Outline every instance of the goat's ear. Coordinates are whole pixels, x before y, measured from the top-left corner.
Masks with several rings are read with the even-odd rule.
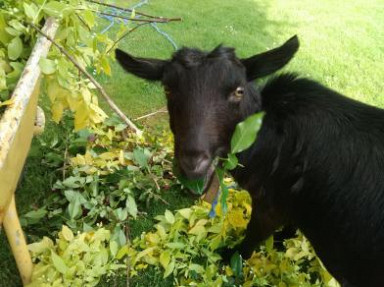
[[[115,54],[117,60],[120,64],[126,71],[144,79],[156,81],[157,80],[161,80],[163,75],[164,67],[167,62],[166,60],[162,60],[146,58],[140,58],[134,57],[126,53],[119,49],[116,49]]]
[[[286,65],[293,57],[299,47],[299,41],[297,36],[295,35],[286,42],[281,46],[263,53],[241,60],[242,64],[246,67],[247,80],[251,81],[257,78],[263,77],[277,71]]]

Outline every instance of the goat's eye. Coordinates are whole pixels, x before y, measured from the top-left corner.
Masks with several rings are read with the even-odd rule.
[[[239,86],[239,87],[236,88],[236,89],[231,95],[229,99],[232,102],[240,102],[244,96],[244,88]]]

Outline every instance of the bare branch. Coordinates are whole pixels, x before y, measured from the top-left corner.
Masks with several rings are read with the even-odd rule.
[[[90,0],[85,0],[87,1],[91,3],[92,3],[108,7],[116,9],[127,12],[132,13],[133,11],[133,9],[120,7],[115,5],[104,3],[96,1]],[[135,11],[135,14],[150,18],[161,19],[164,17],[154,16],[140,12]]]
[[[133,21],[141,22],[158,23],[166,23],[174,21],[180,21],[183,19],[179,18],[160,18],[162,17],[156,18],[145,19],[141,18],[132,18],[114,14],[112,14],[104,12],[96,11],[92,10],[92,12],[98,13],[102,15],[109,16],[126,20]]]
[[[92,76],[62,47],[40,29],[32,23],[28,24],[35,29],[38,33],[42,35],[50,41],[55,46],[59,49],[61,53],[65,55],[75,66],[79,71],[86,76],[99,91],[100,93],[112,109],[113,111],[117,113],[124,122],[133,130],[138,134],[141,135],[142,131],[136,127],[136,126],[118,107],[109,96],[104,89]]]
[[[119,42],[131,33],[140,27],[146,25],[150,24],[150,22],[144,22],[146,23],[141,23],[132,28],[122,35],[119,39],[115,41],[111,47],[110,47],[106,53],[108,54]]]
[[[135,121],[144,119],[155,115],[161,113],[168,113],[167,109],[165,108],[167,107],[164,107],[154,112],[141,116],[135,119]]]

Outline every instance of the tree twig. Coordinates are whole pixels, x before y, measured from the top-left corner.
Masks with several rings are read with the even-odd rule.
[[[91,31],[91,29],[81,16],[76,13],[77,14],[75,14],[82,23],[87,29],[89,31]]]
[[[176,21],[180,21],[183,19],[179,18],[152,18],[148,19],[138,18],[132,18],[114,14],[103,12],[91,10],[93,12],[98,13],[102,15],[109,16],[126,20],[133,21],[141,22],[158,23],[166,23]]]
[[[133,130],[138,134],[141,135],[142,131],[123,113],[109,96],[104,89],[92,76],[62,47],[57,43],[51,37],[47,35],[40,29],[32,23],[28,24],[35,29],[38,33],[42,35],[49,40],[52,44],[58,48],[60,52],[66,56],[75,66],[78,70],[82,72],[95,86],[114,112],[116,112],[125,123]]]
[[[66,146],[64,154],[63,168],[62,175],[63,180],[62,178],[63,182],[64,181],[66,177],[66,164],[68,153],[68,146]]]
[[[165,107],[162,108],[154,112],[141,116],[133,120],[135,120],[135,121],[144,119],[155,115],[161,113],[168,113],[168,112]]]
[[[132,13],[133,11],[133,9],[120,7],[115,5],[100,2],[91,0],[85,0],[87,1],[91,3],[92,3],[108,7],[116,9],[123,11]],[[162,18],[164,17],[154,16],[140,12],[135,11],[135,14],[150,18]]]
[[[132,28],[122,35],[119,39],[115,41],[111,47],[110,47],[106,53],[108,54],[118,43],[128,35],[140,27],[146,25],[150,24],[150,22],[144,22],[146,23],[141,23]]]

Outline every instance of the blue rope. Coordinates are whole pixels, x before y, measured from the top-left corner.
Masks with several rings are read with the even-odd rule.
[[[157,32],[163,36],[171,43],[175,50],[179,49],[178,48],[178,47],[174,40],[165,32],[161,30],[160,29],[157,25],[157,23],[151,23],[151,25]]]
[[[178,47],[176,43],[169,34],[168,34],[162,30],[158,27],[157,23],[151,23],[151,27],[157,32],[161,35],[169,42],[170,42],[174,49],[177,51]],[[115,17],[107,15],[100,15],[99,13],[99,17],[105,19],[111,23],[105,28],[101,31],[101,34],[107,33],[114,25],[118,22]],[[136,9],[148,4],[149,4],[149,0],[141,0],[140,2],[129,8],[132,9]],[[120,15],[124,13],[125,12],[115,8],[111,8],[107,10],[112,13],[110,14]],[[125,19],[119,19],[119,21],[123,21],[126,25],[127,24],[129,20]],[[138,18],[141,16],[139,15],[136,17]]]

